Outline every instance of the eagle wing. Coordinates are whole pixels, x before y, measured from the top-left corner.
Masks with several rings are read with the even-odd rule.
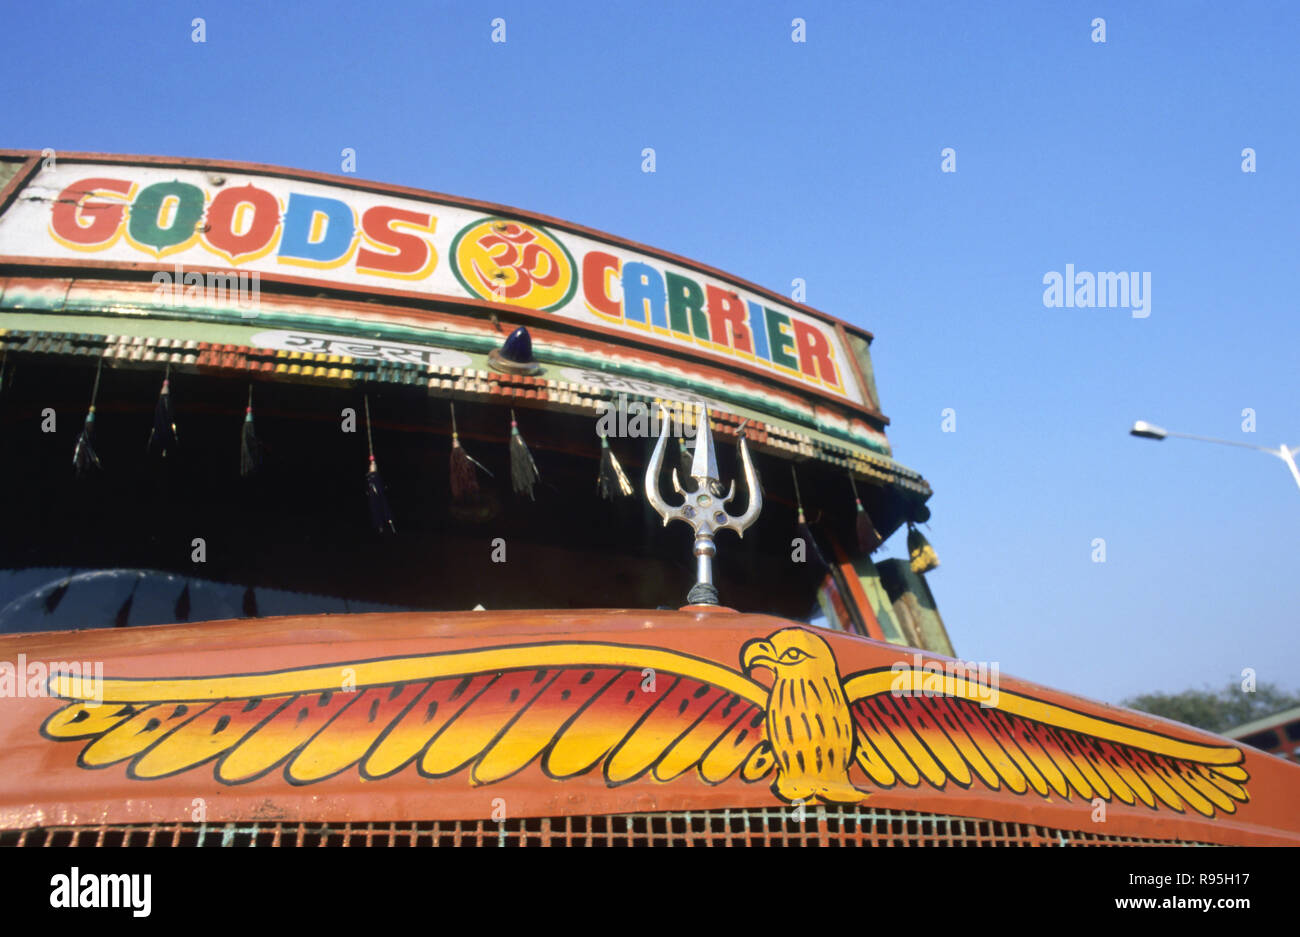
[[[1184,812],[1186,806],[1209,818],[1219,811],[1230,814],[1249,799],[1245,786],[1248,777],[1240,748],[1195,743],[1095,716],[999,688],[994,706],[980,705],[991,698],[989,686],[943,674],[944,695],[924,693],[927,683],[938,675],[913,668],[905,671],[877,670],[855,674],[843,682],[858,732],[857,761],[874,783],[887,788],[899,782],[914,788],[924,782],[939,790],[951,783],[966,788],[976,785],[1023,794],[1031,790],[1043,797],[1100,799]]]
[[[249,782],[280,768],[287,782],[300,785],[324,780],[356,766],[365,779],[386,778],[412,765],[425,777],[447,777],[464,771],[477,786],[502,781],[538,760],[545,774],[561,780],[599,769],[608,785],[620,785],[647,775],[666,782],[694,769],[705,782],[715,785],[740,772],[746,781],[758,781],[774,767],[764,725],[766,690],[742,674],[706,660],[664,649],[600,643],[555,643],[523,645],[326,665],[262,673],[171,679],[137,678],[103,680],[102,703],[95,705],[75,678],[58,672],[50,677],[50,693],[70,701],[46,719],[41,731],[48,739],[85,741],[78,764],[95,769],[126,762],[129,777],[149,780],[174,775],[214,760],[215,779],[228,785]]]

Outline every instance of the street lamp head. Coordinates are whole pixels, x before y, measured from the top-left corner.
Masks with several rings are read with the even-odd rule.
[[[1135,422],[1129,433],[1136,437],[1160,440],[1164,439],[1168,434],[1164,428],[1140,420]]]

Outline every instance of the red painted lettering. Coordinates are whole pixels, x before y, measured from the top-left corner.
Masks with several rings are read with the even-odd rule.
[[[618,258],[610,254],[598,251],[590,251],[584,257],[582,271],[583,292],[587,304],[595,313],[620,321],[622,320],[622,310],[619,303],[610,298],[607,289],[607,271],[611,270],[617,275],[620,269],[620,262]]]
[[[806,375],[820,378],[823,382],[832,387],[839,388],[840,383],[829,345],[823,332],[818,328],[798,319],[792,319],[796,347],[798,354],[800,370]]]
[[[744,304],[736,293],[724,290],[711,284],[706,284],[707,307],[712,340],[718,344],[726,345],[738,351],[753,354],[753,346],[747,323],[747,313]]]
[[[393,230],[393,225],[408,226],[431,234],[437,222],[431,214],[380,205],[367,209],[361,218],[361,227],[366,241],[374,246],[389,250],[372,250],[363,246],[357,251],[357,271],[408,278],[418,277],[430,268],[435,257],[429,242],[417,234]]]
[[[102,178],[88,178],[68,186],[54,203],[51,218],[51,231],[55,237],[73,246],[88,247],[105,247],[112,243],[121,230],[126,208],[125,201],[121,203],[88,201],[91,197],[103,195],[130,196],[135,184],[125,180]]]

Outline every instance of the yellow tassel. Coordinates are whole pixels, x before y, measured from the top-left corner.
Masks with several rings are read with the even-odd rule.
[[[919,574],[924,573],[938,567],[940,563],[933,548],[919,530],[909,524],[908,543],[908,548],[910,556],[910,564],[912,571]]]

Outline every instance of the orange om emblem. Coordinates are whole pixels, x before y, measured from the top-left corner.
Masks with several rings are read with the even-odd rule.
[[[575,264],[567,249],[545,230],[539,227],[499,218],[486,218],[473,223],[459,232],[452,244],[453,268],[462,285],[471,293],[485,299],[546,311],[558,308],[568,302],[576,288]]]

